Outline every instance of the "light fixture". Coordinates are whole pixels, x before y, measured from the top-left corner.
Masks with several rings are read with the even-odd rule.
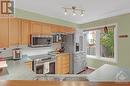
[[[84,16],[84,10],[81,10],[81,14],[79,15]]]
[[[64,14],[67,15],[69,11],[71,11],[73,16],[77,15],[79,14],[77,13],[81,13],[79,15],[82,16],[84,16],[85,10],[76,8],[77,7],[73,6],[70,8],[63,7],[64,9]]]
[[[65,9],[65,13],[63,14],[67,15],[67,9]]]
[[[73,6],[72,8],[73,16],[77,15],[76,14],[75,10],[76,11],[75,9],[77,8]]]

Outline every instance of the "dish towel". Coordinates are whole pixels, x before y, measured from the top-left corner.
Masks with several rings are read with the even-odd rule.
[[[44,74],[49,73],[49,62],[45,62],[44,65]]]
[[[0,58],[0,68],[8,67],[7,66],[5,58],[1,57]]]

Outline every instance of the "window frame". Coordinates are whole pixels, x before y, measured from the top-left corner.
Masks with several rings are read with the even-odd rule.
[[[94,27],[86,28],[83,29],[83,32],[87,31],[91,30],[89,31],[93,30],[97,30],[97,28],[102,28],[106,26],[108,27],[111,26],[115,26],[114,31],[114,58],[111,58],[103,57],[100,55],[100,51],[97,52],[97,48],[96,51],[96,55],[95,56],[93,55],[86,55],[87,58],[99,60],[109,62],[116,63],[117,65],[118,61],[118,24],[116,23],[112,24],[104,25]],[[84,45],[84,47],[85,47],[85,46]],[[98,46],[98,48],[99,48],[99,47]]]

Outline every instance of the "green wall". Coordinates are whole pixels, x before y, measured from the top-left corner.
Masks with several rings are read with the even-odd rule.
[[[98,20],[93,22],[82,24],[79,25],[74,23],[63,20],[62,20],[55,18],[41,15],[36,13],[30,12],[23,10],[19,9],[16,9],[15,13],[16,12],[15,16],[19,18],[21,18],[37,21],[48,23],[67,26],[73,27],[84,28],[88,29],[87,28],[99,26],[110,24],[117,23],[118,25],[118,35],[125,34],[130,35],[130,13],[128,14],[118,16],[109,18],[101,19],[103,20]],[[127,38],[118,38],[118,63],[114,65],[118,65],[118,66],[130,68],[130,39],[129,37]],[[108,63],[109,62],[99,60],[93,59],[88,58],[87,61],[88,66],[96,68],[98,68],[104,64]],[[114,63],[110,63],[108,64],[112,64]]]
[[[118,25],[118,35],[126,34],[130,36],[130,13],[128,14],[122,15],[114,17],[102,19],[103,20],[98,20],[93,22],[82,24],[79,25],[80,28],[87,28],[85,29],[92,27],[100,26],[110,24],[117,23]],[[114,65],[117,65],[123,67],[130,68],[130,37],[126,38],[118,38],[118,63]],[[88,58],[87,57],[87,62],[88,66],[95,68],[98,68],[104,64],[109,63],[104,61]],[[113,64],[111,63],[110,63],[108,64]]]
[[[16,7],[15,12],[15,17],[20,18],[32,20],[37,21],[48,23],[60,25],[72,27],[75,27],[77,25],[74,23],[63,20],[55,18],[42,15],[32,12],[26,11],[21,9],[17,9]]]

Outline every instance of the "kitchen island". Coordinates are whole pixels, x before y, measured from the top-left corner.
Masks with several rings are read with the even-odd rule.
[[[123,78],[124,80],[121,81],[129,82],[130,80],[130,70],[128,69],[122,68],[115,66],[107,64],[104,65],[99,68],[90,74],[86,75],[88,74],[37,74],[28,68],[26,64],[25,63],[26,61],[30,61],[32,59],[26,58],[28,59],[14,60],[7,60],[7,63],[8,67],[7,67],[5,72],[3,76],[2,74],[0,77],[0,80],[43,80],[47,81],[45,80],[54,81],[75,81],[73,80],[80,81],[87,81],[94,82],[92,81],[99,82],[107,81],[112,82],[118,82],[122,80],[118,80],[118,78],[121,79]],[[120,72],[123,72],[123,74],[120,74]],[[120,75],[122,77],[119,77],[119,73]]]
[[[14,61],[13,60],[7,61],[7,63],[8,67],[7,67],[5,72],[7,72],[3,74],[5,75],[0,76],[0,80],[33,80],[33,79],[36,75],[33,71],[29,70],[26,66],[25,63],[19,60]]]
[[[28,59],[15,60],[17,61],[13,60],[7,60],[7,63],[8,67],[7,67],[5,72],[7,72],[3,74],[5,75],[0,76],[0,80],[47,80],[52,81],[50,80],[57,81],[61,81],[67,77],[68,79],[68,77],[72,78],[76,78],[80,81],[84,79],[88,80],[87,79],[87,78],[86,74],[77,75],[75,74],[62,74],[64,75],[58,74],[37,74],[28,68],[26,64],[25,63],[26,61],[30,61],[32,59],[26,58]]]

